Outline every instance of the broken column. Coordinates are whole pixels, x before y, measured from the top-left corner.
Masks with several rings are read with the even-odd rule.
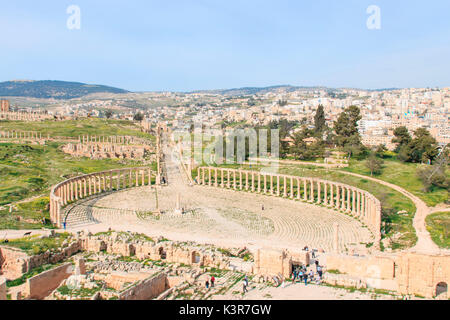
[[[86,273],[86,271],[85,260],[82,258],[75,260],[75,275],[85,275]]]
[[[7,300],[6,278],[2,277],[0,277],[0,301],[3,300]]]

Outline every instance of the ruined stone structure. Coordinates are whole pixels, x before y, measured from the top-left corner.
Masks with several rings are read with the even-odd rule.
[[[345,184],[313,178],[300,177],[252,171],[207,167],[199,167],[198,171],[197,184],[237,190],[243,190],[268,195],[273,195],[323,206],[348,214],[359,220],[369,228],[375,237],[375,245],[378,246],[381,239],[381,202],[368,192]]]
[[[0,120],[19,121],[41,121],[53,119],[55,118],[51,115],[45,113],[39,112],[12,112],[8,111],[10,112],[0,112]]]
[[[10,110],[10,104],[8,100],[0,100],[0,112],[9,112]]]
[[[68,204],[81,199],[106,192],[116,191],[128,188],[144,186],[151,186],[154,179],[155,181],[155,173],[147,166],[142,168],[130,168],[113,170],[85,175],[69,179],[53,187],[50,194],[50,216],[52,223],[59,227],[63,227],[64,219],[62,208]]]
[[[92,159],[102,159],[106,158],[117,159],[123,159],[144,160],[153,150],[150,141],[142,138],[127,136],[112,136],[108,137],[104,136],[90,136],[84,135],[78,137],[78,143],[69,143],[62,148],[64,152],[77,157],[88,157]]]
[[[342,274],[334,278],[334,284],[345,285],[346,278],[351,277],[360,281],[366,286],[381,289],[392,290],[404,295],[414,294],[428,298],[432,298],[438,296],[443,293],[446,300],[448,283],[450,282],[450,256],[440,255],[430,255],[406,252],[402,252],[391,255],[385,255],[381,254],[361,257],[340,255],[331,256],[327,257],[327,269],[332,270],[337,270]]]
[[[84,144],[95,142],[93,143],[105,143],[121,145],[146,145],[151,146],[151,142],[146,139],[133,136],[95,136],[83,135],[78,137],[79,143]]]

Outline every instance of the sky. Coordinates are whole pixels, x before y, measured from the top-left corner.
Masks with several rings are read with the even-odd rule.
[[[62,80],[114,86],[132,91],[183,91],[234,88],[250,86],[258,87],[287,84],[301,86],[314,86],[366,88],[443,87],[450,86],[450,1],[446,0],[313,0],[128,0],[124,1],[112,0],[15,0],[0,2],[0,81],[21,79],[34,80]],[[66,11],[71,4],[80,8],[80,29],[68,29],[67,20],[73,16]],[[372,15],[366,11],[371,4],[380,8],[380,29],[368,29],[367,22]]]

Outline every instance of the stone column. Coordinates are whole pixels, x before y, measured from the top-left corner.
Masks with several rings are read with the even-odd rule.
[[[335,206],[334,199],[334,184],[332,183],[330,183],[330,198],[331,196],[330,202],[330,206],[333,207]]]
[[[142,183],[142,186],[145,186],[145,170],[142,170],[142,175],[141,179]],[[124,187],[126,187],[125,185]]]
[[[281,176],[277,175],[277,196],[280,196],[280,177]]]
[[[350,205],[351,196],[350,194],[350,190],[347,186],[346,188],[347,192],[347,212],[351,212]]]
[[[300,180],[299,178],[295,179],[297,180],[297,200],[301,200],[301,185]]]
[[[236,174],[236,170],[233,170],[233,189],[236,190],[237,188]]]
[[[261,175],[258,171],[257,175],[258,173],[258,187],[257,189],[259,194],[261,191]]]
[[[6,283],[7,279],[3,277],[0,276],[0,301],[6,301],[7,299],[7,288]]]
[[[264,174],[264,194],[268,193],[267,192],[267,176],[268,175]]]
[[[294,180],[292,176],[290,179],[290,198],[293,199],[294,199]]]
[[[231,186],[231,173],[229,169],[227,169],[227,188],[229,189]]]
[[[287,177],[285,176],[283,176],[283,186],[284,188],[283,193],[283,197],[285,197],[286,199],[287,195]]]
[[[364,221],[366,217],[366,207],[365,203],[366,201],[366,197],[364,193],[362,193],[361,198],[362,196],[361,203],[362,207],[361,210],[362,216],[364,217]]]
[[[224,176],[224,171],[225,170],[221,169],[221,187],[223,188],[225,187]]]
[[[272,194],[273,196],[274,192],[273,179],[273,175],[270,175],[270,194]]]
[[[248,177],[249,179],[248,171],[245,172],[245,178],[246,176],[245,181],[246,185],[245,186],[245,190],[247,190],[248,192],[249,188],[249,181]]]
[[[243,171],[239,170],[239,180],[240,178],[239,183],[240,187],[239,188],[241,191],[243,188],[243,181],[242,172]]]
[[[352,189],[352,211],[351,209],[352,215],[354,215],[356,214],[356,193],[355,189]]]
[[[340,224],[336,223],[334,225],[334,249],[335,253],[339,253],[339,225]]]
[[[318,191],[318,195],[317,204],[321,204],[321,182],[319,181],[317,181]]]
[[[310,188],[311,186],[310,195],[310,202],[312,202],[313,204],[314,200],[314,182],[312,178],[310,181]]]
[[[208,182],[209,186],[212,186],[212,177],[211,168],[206,169],[208,170],[208,177],[209,181]]]
[[[324,205],[327,206],[328,206],[328,184],[325,180],[324,185]]]
[[[215,177],[214,186],[217,187],[218,187],[218,170],[216,167],[215,172]]]
[[[357,207],[356,205],[357,216],[360,217],[361,213],[361,195],[360,191],[357,191]]]
[[[78,180],[75,180],[74,182],[74,186],[75,200],[78,200],[79,196],[78,198],[79,191],[78,193]]]
[[[308,186],[306,184],[306,179],[303,179],[303,199],[304,201],[308,201]]]

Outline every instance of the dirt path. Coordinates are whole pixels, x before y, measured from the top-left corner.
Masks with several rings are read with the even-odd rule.
[[[408,250],[412,251],[428,253],[440,253],[445,250],[439,248],[432,240],[429,233],[426,228],[426,217],[432,212],[428,206],[419,198],[408,191],[398,186],[388,182],[382,180],[367,176],[345,171],[338,171],[341,173],[373,181],[378,183],[389,187],[401,193],[413,201],[416,207],[416,212],[414,218],[413,223],[418,239],[417,245]]]

